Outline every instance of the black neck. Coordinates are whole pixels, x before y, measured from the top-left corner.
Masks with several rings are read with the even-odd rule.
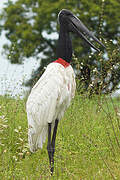
[[[72,59],[72,44],[69,34],[68,30],[67,32],[64,27],[60,27],[59,39],[58,41],[57,54],[57,58],[61,58],[65,60],[66,62],[70,63],[70,62]]]

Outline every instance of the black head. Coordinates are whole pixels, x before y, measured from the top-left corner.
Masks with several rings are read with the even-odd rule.
[[[71,17],[74,16],[72,12],[66,9],[62,9],[59,13],[58,16],[58,20],[60,24],[68,24],[68,19],[71,15]]]
[[[105,48],[104,44],[97,39],[93,34],[92,32],[88,30],[88,29],[74,14],[70,11],[66,9],[62,9],[59,13],[58,15],[58,19],[60,26],[62,26],[65,30],[66,31],[75,33],[79,36],[83,38],[91,47],[98,51],[101,51],[93,45],[87,38],[86,35],[93,39],[94,40],[98,43]]]

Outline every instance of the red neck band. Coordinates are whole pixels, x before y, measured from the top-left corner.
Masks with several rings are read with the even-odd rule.
[[[64,66],[64,68],[67,68],[70,64],[61,58],[59,58],[55,61],[54,62],[54,63],[58,63]]]

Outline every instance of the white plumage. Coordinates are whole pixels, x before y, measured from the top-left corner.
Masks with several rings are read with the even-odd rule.
[[[45,71],[41,77],[32,89],[27,101],[26,107],[28,120],[28,138],[30,149],[33,152],[37,150],[38,148],[42,148],[43,144],[45,141],[47,133],[48,127],[48,123],[52,123],[52,127],[54,127],[54,123],[56,119],[60,120],[63,116],[66,109],[70,104],[71,99],[74,97],[75,93],[76,86],[75,79],[75,75],[73,69],[70,64],[66,69],[62,64],[52,62],[48,65]]]

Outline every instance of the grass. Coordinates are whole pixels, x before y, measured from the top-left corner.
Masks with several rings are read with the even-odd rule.
[[[56,142],[55,163],[55,171],[52,177],[50,176],[49,165],[48,157],[46,148],[47,142],[44,145],[43,149],[36,152],[37,153],[32,154],[29,152],[29,148],[27,142],[27,119],[25,109],[25,100],[16,100],[9,97],[4,97],[0,96],[0,176],[2,180],[37,180],[44,179],[67,180],[101,180],[120,179],[120,141],[119,110],[120,108],[119,99],[112,99],[106,96],[102,97],[97,96],[90,99],[76,95],[75,99],[73,100],[71,105],[65,114],[64,118],[60,121],[58,131]]]

